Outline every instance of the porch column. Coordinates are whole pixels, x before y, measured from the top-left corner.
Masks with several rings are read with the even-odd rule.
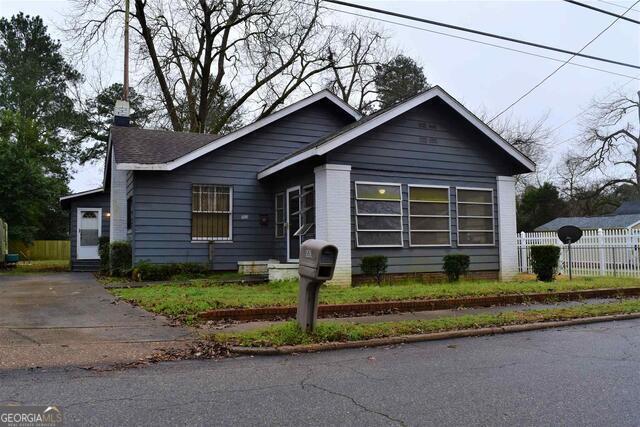
[[[117,170],[116,166],[115,157],[112,152],[111,160],[110,181],[110,241],[127,241],[127,171],[123,170]]]
[[[498,222],[499,240],[499,253],[500,275],[501,280],[507,280],[513,278],[518,272],[517,235],[515,178],[510,176],[497,176],[497,183]]]
[[[315,177],[316,238],[327,241],[337,246],[339,251],[333,280],[329,283],[348,287],[351,283],[351,200],[350,191],[351,187],[350,178],[351,165],[325,164],[314,169]]]

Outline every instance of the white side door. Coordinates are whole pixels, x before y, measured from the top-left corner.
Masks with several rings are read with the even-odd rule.
[[[98,208],[78,208],[77,215],[77,259],[99,259],[98,248],[98,241],[101,234],[102,209]]]

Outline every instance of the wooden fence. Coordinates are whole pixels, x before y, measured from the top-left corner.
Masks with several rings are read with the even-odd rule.
[[[66,260],[70,259],[70,240],[37,240],[28,245],[20,241],[9,241],[9,252],[20,254],[20,260],[49,260]]]
[[[572,273],[577,276],[601,276],[640,277],[640,230],[626,229],[612,229],[600,230],[585,230],[581,239],[571,245],[571,259]],[[519,271],[532,273],[530,261],[530,247],[534,245],[556,245],[562,247],[558,270],[564,274],[568,274],[569,262],[569,256],[568,245],[563,244],[558,238],[556,232],[542,232],[522,233],[517,236]]]

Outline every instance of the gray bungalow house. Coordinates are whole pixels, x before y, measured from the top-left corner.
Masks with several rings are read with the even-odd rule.
[[[71,255],[73,270],[97,269],[97,242],[99,235],[109,235],[111,241],[130,240],[134,262],[171,263],[185,262],[206,263],[214,270],[236,270],[243,262],[273,260],[274,268],[295,269],[301,242],[313,237],[330,241],[340,248],[335,280],[346,285],[360,272],[361,258],[368,255],[387,255],[390,273],[415,274],[440,272],[445,253],[465,253],[471,255],[471,272],[488,277],[509,277],[517,272],[515,200],[514,175],[535,171],[535,164],[439,87],[434,87],[395,106],[365,117],[328,91],[319,92],[229,134],[222,136],[127,128],[128,105],[119,102],[108,146],[103,188],[63,197],[61,203],[70,213]]]

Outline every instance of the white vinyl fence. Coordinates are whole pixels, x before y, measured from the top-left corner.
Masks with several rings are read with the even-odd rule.
[[[597,230],[584,230],[582,238],[578,242],[571,245],[572,259],[572,274],[576,276],[601,276],[640,277],[640,230],[621,229]],[[519,271],[532,273],[530,262],[530,247],[534,245],[556,245],[562,247],[561,252],[558,272],[568,275],[569,265],[569,256],[568,247],[559,240],[556,232],[540,232],[526,233],[522,232],[517,236]]]

